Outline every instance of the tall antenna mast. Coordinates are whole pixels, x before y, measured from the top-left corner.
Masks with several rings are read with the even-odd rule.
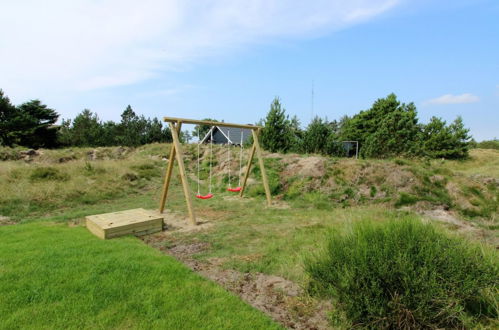
[[[311,99],[311,121],[313,120],[314,116],[314,82],[312,79]]]

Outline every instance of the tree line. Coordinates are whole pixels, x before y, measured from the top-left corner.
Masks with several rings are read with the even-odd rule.
[[[434,116],[425,124],[419,122],[415,105],[400,102],[395,94],[391,94],[386,97],[376,100],[371,107],[352,116],[330,121],[326,118],[315,117],[306,128],[302,128],[296,115],[290,118],[277,96],[272,102],[266,117],[257,124],[263,126],[261,138],[262,148],[272,152],[314,153],[333,156],[344,156],[350,146],[342,141],[358,141],[360,157],[383,158],[398,156],[458,159],[467,158],[469,148],[478,145],[470,142],[469,130],[465,127],[460,116],[450,123]],[[0,144],[6,146],[18,145],[34,148],[50,148],[70,146],[136,146],[156,142],[172,142],[171,130],[157,118],[146,118],[142,115],[137,115],[129,104],[123,112],[119,122],[100,120],[97,114],[85,109],[73,119],[62,119],[61,125],[56,125],[59,114],[38,100],[32,100],[17,106],[12,105],[8,97],[0,89]],[[192,135],[203,137],[209,129],[205,124],[194,128]],[[181,131],[181,139],[185,142],[191,141],[191,132]]]
[[[446,123],[443,119],[433,116],[427,124],[419,123],[416,107],[413,103],[406,104],[400,102],[395,94],[390,94],[385,98],[381,98],[375,101],[371,108],[362,111],[351,117],[345,116],[339,120],[330,121],[316,116],[305,129],[301,129],[297,118],[288,116],[279,99],[275,98],[265,119],[261,120],[260,124],[264,126],[261,137],[261,143],[264,148],[272,152],[316,153],[335,156],[345,156],[345,144],[341,141],[358,141],[360,156],[372,158],[385,158],[397,156],[460,159],[468,157],[468,151],[470,147],[470,140],[469,129],[465,128],[461,117],[457,117],[452,123]]]
[[[101,121],[97,114],[85,109],[73,119],[62,119],[61,125],[55,125],[60,115],[54,110],[37,100],[32,100],[17,106],[12,105],[8,97],[0,89],[0,144],[6,146],[23,146],[33,148],[51,148],[73,146],[89,147],[106,146],[136,146],[156,142],[172,142],[171,130],[157,118],[147,118],[137,115],[129,104],[121,115],[121,121],[117,123],[113,121]],[[190,139],[190,135],[185,133],[180,137],[185,140]]]

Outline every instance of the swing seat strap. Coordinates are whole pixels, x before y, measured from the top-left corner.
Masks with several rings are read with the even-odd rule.
[[[237,187],[235,188],[228,188],[227,191],[234,192],[239,192],[241,191],[241,187]]]

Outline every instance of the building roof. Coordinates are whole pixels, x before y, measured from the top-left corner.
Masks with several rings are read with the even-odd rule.
[[[207,133],[204,138],[199,142],[203,143],[209,139],[211,130],[215,130],[213,132],[216,130],[220,131],[225,137],[228,141],[228,143],[235,144],[241,144],[241,133],[242,135],[242,142],[244,143],[252,134],[250,129],[245,129],[241,128],[213,126]]]

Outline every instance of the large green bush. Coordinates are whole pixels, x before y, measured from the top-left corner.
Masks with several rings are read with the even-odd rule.
[[[310,289],[312,293],[332,298],[337,304],[339,313],[348,319],[352,325],[371,328],[457,328],[473,326],[484,317],[496,318],[498,314],[497,307],[498,264],[496,252],[487,250],[457,237],[451,237],[441,232],[431,225],[412,219],[408,219],[380,224],[365,222],[354,225],[350,233],[342,234],[337,232],[331,233],[326,247],[322,252],[307,260],[306,269],[310,276]]]

